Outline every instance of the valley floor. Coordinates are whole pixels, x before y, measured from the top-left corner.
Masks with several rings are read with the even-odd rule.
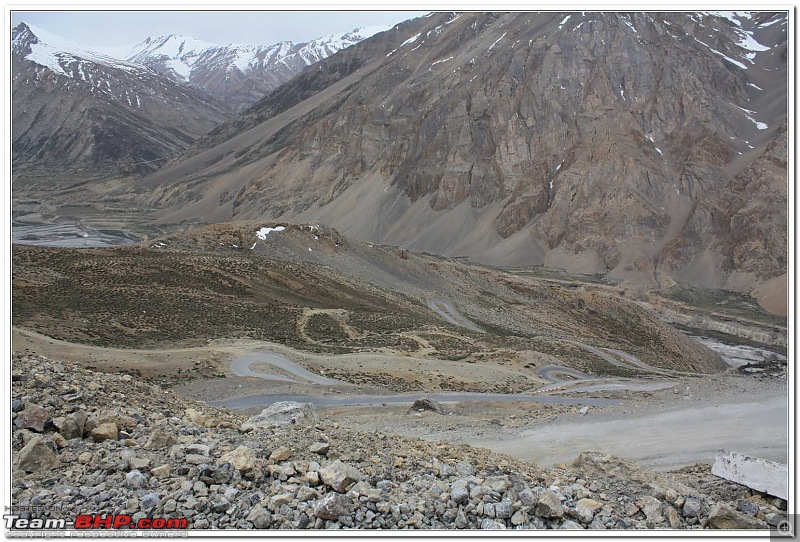
[[[367,432],[392,428],[393,434],[479,446],[545,466],[571,462],[583,450],[597,450],[633,460],[654,470],[673,470],[696,463],[711,464],[718,450],[727,449],[786,463],[788,455],[788,401],[786,379],[741,374],[733,369],[719,375],[655,376],[619,380],[619,390],[594,384],[594,391],[580,391],[579,380],[564,380],[563,388],[540,394],[526,392],[499,397],[495,394],[454,394],[451,401],[443,391],[429,390],[399,394],[376,385],[355,385],[325,377],[309,378],[305,365],[323,373],[382,357],[374,355],[314,356],[260,341],[215,341],[206,347],[156,350],[113,349],[68,343],[16,328],[13,334],[15,349],[78,360],[85,366],[121,372],[137,371],[152,380],[174,383],[177,394],[254,414],[273,401],[291,399],[321,404],[321,415],[332,423]],[[383,370],[403,373],[422,360],[386,355]],[[415,398],[430,397],[442,400],[442,413],[409,410]],[[278,351],[302,362],[296,364],[280,354],[272,354],[272,364],[259,360],[265,350]],[[469,381],[469,372],[459,375]],[[170,373],[183,378],[167,378]],[[548,391],[555,385],[541,386]]]

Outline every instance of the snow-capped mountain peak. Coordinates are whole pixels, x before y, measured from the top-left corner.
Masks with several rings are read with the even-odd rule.
[[[143,66],[109,56],[97,51],[93,51],[46,30],[26,23],[20,23],[14,30],[13,35],[12,50],[14,54],[21,54],[26,59],[45,67],[58,74],[72,77],[76,73],[82,77],[81,61],[88,61],[101,65],[129,71],[136,71],[147,70]]]
[[[232,106],[240,109],[249,106],[269,91],[292,78],[305,68],[378,33],[392,28],[392,26],[376,26],[357,28],[346,32],[336,33],[304,43],[284,41],[268,45],[251,45],[237,44],[221,45],[178,34],[150,37],[132,45],[91,47],[81,46],[46,30],[22,23],[14,29],[12,50],[17,54],[62,76],[83,79],[88,71],[81,61],[86,61],[131,72],[141,71],[156,72],[181,84],[200,89],[216,98],[223,98]]]

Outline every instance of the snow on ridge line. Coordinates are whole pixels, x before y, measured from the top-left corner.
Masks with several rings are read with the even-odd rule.
[[[146,67],[108,56],[102,53],[88,50],[80,45],[39,27],[24,23],[30,29],[30,33],[35,37],[37,42],[30,45],[31,51],[25,58],[45,67],[58,74],[70,76],[61,66],[61,61],[63,56],[71,57],[76,60],[84,60],[126,71],[149,71]]]
[[[263,227],[256,232],[257,237],[262,240],[266,240],[268,234],[272,232],[280,232],[285,230],[287,228],[284,226],[277,226],[273,228],[267,227]]]

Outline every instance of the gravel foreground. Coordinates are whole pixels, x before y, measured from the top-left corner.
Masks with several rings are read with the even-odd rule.
[[[21,507],[42,507],[45,511],[21,511],[19,517],[73,519],[79,514],[128,514],[140,518],[186,518],[190,530],[220,529],[767,529],[782,522],[787,502],[712,477],[703,466],[661,475],[627,461],[600,453],[575,451],[575,463],[546,469],[480,448],[394,436],[382,432],[360,433],[326,420],[310,407],[297,404],[279,404],[251,418],[191,400],[128,376],[96,372],[41,357],[14,355],[12,368],[13,484],[11,504]]]

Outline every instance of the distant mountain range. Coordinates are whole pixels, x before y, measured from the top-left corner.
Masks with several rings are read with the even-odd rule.
[[[309,42],[297,43],[285,41],[270,45],[216,45],[175,34],[167,36],[147,39],[130,47],[119,47],[102,49],[110,55],[146,66],[176,81],[189,84],[225,101],[230,106],[238,110],[244,109],[309,66],[337,52],[379,32],[389,30],[390,25],[355,29],[350,32],[329,35]]]
[[[154,170],[185,149],[196,139],[239,110],[247,107],[310,65],[379,31],[382,27],[364,28],[297,44],[286,42],[264,46],[233,45],[219,46],[176,35],[147,39],[130,47],[100,47],[91,49],[74,43],[46,30],[20,22],[12,31],[13,109],[13,158],[17,174],[41,175],[43,171],[59,173],[90,170],[95,174],[135,174]]]

